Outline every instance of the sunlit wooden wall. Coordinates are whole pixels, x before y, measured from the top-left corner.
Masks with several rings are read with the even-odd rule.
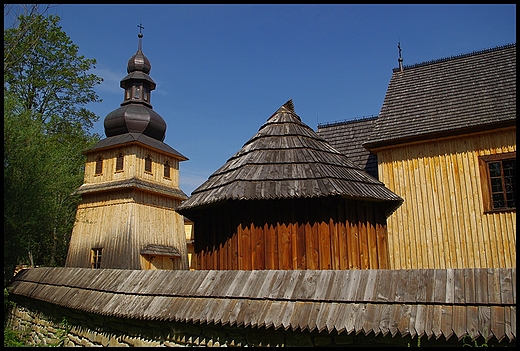
[[[195,250],[192,264],[198,269],[263,270],[277,269],[284,270],[311,269],[323,270],[332,269],[387,269],[389,265],[385,215],[379,204],[345,199],[334,197],[330,199],[319,199],[313,200],[303,199],[230,202],[201,211],[196,218],[191,218],[194,222]]]
[[[377,151],[379,179],[391,190],[403,198],[405,202],[387,219],[390,269],[447,268],[505,268],[516,267],[516,210],[497,213],[484,213],[478,156],[511,152],[516,152],[516,127],[472,135],[464,135],[440,140],[417,143]]]
[[[105,191],[115,182],[120,183],[135,178],[144,180],[151,184],[174,189],[179,189],[179,160],[173,155],[161,152],[136,144],[130,144],[103,150],[92,150],[87,153],[87,161],[85,167],[84,185],[105,187],[105,190],[94,190],[82,195],[82,201],[77,209],[75,225],[71,237],[66,265],[70,267],[91,267],[91,256],[92,248],[102,248],[101,268],[141,269],[164,268],[164,264],[155,264],[139,254],[140,250],[149,244],[171,246],[177,249],[181,255],[180,263],[176,263],[174,268],[189,269],[183,217],[175,211],[182,199],[163,194],[159,191],[137,189],[132,187],[121,188],[117,190]],[[116,158],[122,152],[124,156],[123,170],[116,171]],[[96,160],[100,155],[103,159],[102,174],[95,174]],[[145,158],[149,155],[152,161],[152,172],[145,172]],[[164,177],[164,164],[167,160],[171,166],[169,178]]]
[[[87,153],[87,161],[85,167],[85,172],[84,183],[89,184],[128,179],[134,177],[162,185],[174,187],[179,187],[179,160],[171,155],[152,150],[136,144],[125,146],[108,150],[94,151]],[[103,156],[103,171],[102,175],[95,175],[96,160],[99,156]],[[116,165],[116,158],[121,152],[124,156],[123,171],[115,171]],[[145,164],[144,160],[147,155],[151,156],[153,173],[145,172]],[[163,166],[166,160],[171,165],[170,178],[164,178],[164,171]]]
[[[78,208],[75,225],[70,242],[66,266],[73,267],[91,267],[91,248],[103,248],[101,268],[140,269],[146,269],[150,267],[149,263],[140,254],[140,250],[149,244],[156,244],[175,247],[181,255],[181,269],[189,269],[183,217],[174,210],[180,204],[180,200],[174,199],[140,191],[123,192],[115,191],[86,197]]]

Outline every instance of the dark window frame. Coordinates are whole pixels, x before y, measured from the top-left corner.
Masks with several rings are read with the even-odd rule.
[[[164,178],[169,179],[171,179],[171,166],[168,160],[166,160],[164,164]]]
[[[119,153],[116,158],[116,164],[115,171],[118,172],[122,172],[124,169],[124,155],[123,153]]]
[[[484,155],[479,157],[479,165],[481,180],[482,191],[484,210],[485,213],[492,213],[508,211],[516,211],[516,152],[503,153],[491,155]],[[513,165],[512,169],[506,169],[506,175],[504,172],[504,165]],[[500,173],[498,175],[491,171],[492,166]],[[512,174],[508,173],[511,170]]]
[[[102,156],[98,156],[96,159],[95,171],[95,175],[102,175],[103,173],[103,158]]]
[[[102,250],[102,248],[92,248],[91,253],[91,265],[93,269],[97,269],[101,268]]]
[[[148,173],[152,174],[152,159],[150,155],[151,154],[147,154],[147,156],[145,158],[145,172]]]

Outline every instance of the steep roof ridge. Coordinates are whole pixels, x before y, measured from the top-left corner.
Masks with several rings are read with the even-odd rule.
[[[369,116],[366,116],[358,117],[350,119],[346,119],[342,121],[337,121],[322,123],[318,123],[318,128],[324,128],[350,124],[365,121],[376,119],[380,116],[377,115],[373,115]]]
[[[333,147],[295,114],[291,103],[287,103],[278,109],[249,141],[222,166],[210,176],[205,182],[192,192],[192,196],[180,205],[179,210],[184,210],[225,200],[246,199],[251,200],[300,197],[304,198],[340,195],[368,200],[389,201],[398,206],[403,200],[384,187],[384,184],[369,174]]]
[[[515,47],[517,43],[510,43],[504,45],[498,46],[491,48],[485,49],[464,54],[456,55],[452,56],[423,62],[411,65],[404,65],[403,70],[411,69],[415,68],[434,64],[453,60],[463,58],[469,57],[481,54],[505,49]],[[392,72],[394,73],[400,71],[400,68],[396,67],[398,68],[393,68]]]
[[[516,120],[516,44],[487,50],[481,52],[487,53],[478,55],[472,54],[463,59],[439,61],[434,65],[423,65],[419,68],[393,73],[378,117],[375,121],[373,132],[368,140],[363,143],[364,147],[370,150],[379,147],[414,141],[423,140],[427,134],[429,138],[459,134],[463,131],[474,131],[483,130],[492,126],[511,126]]]
[[[317,153],[322,153],[332,155],[336,160],[341,159],[341,166],[365,172],[357,165],[340,152],[334,148],[323,138],[299,119],[295,120],[297,116],[293,111],[287,111],[285,105],[275,114],[277,118],[271,116],[268,120],[251,139],[246,142],[241,149],[228,159],[225,164],[212,174],[213,176],[230,172],[248,165],[264,165],[273,163],[271,162],[256,162],[250,158],[246,164],[233,164],[233,160],[241,158],[251,153],[274,150],[295,149],[301,149],[306,151],[311,150]],[[268,145],[259,145],[254,142],[260,139],[286,137],[296,136],[298,140],[306,140],[315,142],[307,143],[303,141],[299,146],[293,145],[283,149],[273,143]],[[273,124],[284,124],[296,126],[296,128],[301,127],[301,129],[288,132],[285,130],[281,133],[274,133]],[[305,163],[323,164],[335,166],[339,165],[322,157],[312,159],[307,159]],[[280,160],[275,163],[282,164],[293,164],[289,161]]]

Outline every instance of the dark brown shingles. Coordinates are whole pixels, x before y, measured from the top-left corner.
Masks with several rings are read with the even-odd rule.
[[[96,145],[87,151],[87,153],[115,147],[123,144],[138,143],[143,144],[156,150],[160,152],[170,154],[182,161],[188,160],[188,158],[179,152],[163,142],[148,136],[144,134],[138,133],[126,133],[124,134],[108,137],[99,141]]]
[[[292,101],[279,108],[249,141],[222,166],[209,177],[207,181],[193,191],[189,199],[183,202],[177,210],[182,214],[189,216],[187,212],[209,204],[227,200],[250,200],[321,197],[338,195],[372,201],[385,201],[390,213],[402,203],[402,199],[332,146],[324,139],[319,136],[308,126],[287,106],[292,105]]]
[[[509,123],[513,125],[516,120],[516,43],[456,57],[405,67],[403,71],[395,70],[391,78],[379,116],[376,121],[371,138],[365,145],[370,149],[390,142],[394,144],[415,138],[423,138],[429,134],[443,133],[499,123]]]
[[[377,163],[377,157],[365,148],[362,145],[371,138],[372,131],[376,122],[377,116],[372,116],[348,121],[325,124],[318,125],[317,134],[321,137],[326,140],[337,150],[349,158],[353,162],[375,178],[378,178]]]

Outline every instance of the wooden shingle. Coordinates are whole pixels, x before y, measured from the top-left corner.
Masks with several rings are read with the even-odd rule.
[[[453,335],[460,340],[466,335],[474,337],[481,335],[487,340],[494,337],[498,340],[516,340],[516,294],[511,277],[516,275],[516,268],[502,269],[450,269],[450,274],[446,274],[447,269],[423,270],[405,270],[283,271],[279,270],[263,271],[206,271],[126,270],[47,267],[22,270],[8,286],[8,293],[75,309],[107,316],[145,320],[211,323],[224,325],[292,330],[325,331],[329,333],[355,333],[409,336],[421,336],[450,339]],[[484,273],[498,283],[499,289],[487,284],[474,284],[475,298],[470,302],[460,299],[453,304],[453,296],[435,296],[442,292],[454,294],[454,286],[463,286],[469,270],[473,271],[473,277]],[[452,287],[425,294],[416,294],[417,282],[428,277],[435,279],[435,286]],[[97,276],[115,276],[117,283],[103,286],[91,282],[99,280]],[[310,293],[314,282],[323,285],[319,294]],[[282,282],[291,282],[287,294],[280,291]],[[382,299],[378,297],[393,295],[392,290],[400,293],[401,297]],[[153,289],[139,283],[154,280]],[[225,289],[224,284],[243,287],[243,289]],[[333,288],[341,282],[349,282],[338,289]],[[507,291],[507,298],[501,301],[501,294]],[[360,282],[350,289],[353,281]],[[178,289],[178,284],[189,288]],[[392,286],[393,280],[398,286]]]
[[[358,119],[341,122],[336,122],[323,124],[319,124],[317,130],[317,134],[326,140],[336,149],[348,157],[353,162],[359,166],[372,176],[377,178],[377,156],[363,147],[363,143],[370,139],[375,124],[378,116],[371,116]]]
[[[250,140],[221,167],[210,176],[207,181],[193,191],[189,199],[183,202],[178,209],[179,212],[188,216],[189,210],[228,200],[254,200],[322,197],[339,195],[356,199],[363,199],[371,201],[384,201],[388,203],[390,213],[402,203],[402,199],[390,191],[379,181],[332,146],[304,123],[294,111],[291,99],[276,111]]]
[[[397,144],[442,135],[457,135],[465,131],[494,128],[502,126],[511,126],[516,124],[516,43],[471,53],[403,67],[404,70],[394,69],[385,97],[384,102],[369,139],[363,145],[370,150],[381,146]]]

